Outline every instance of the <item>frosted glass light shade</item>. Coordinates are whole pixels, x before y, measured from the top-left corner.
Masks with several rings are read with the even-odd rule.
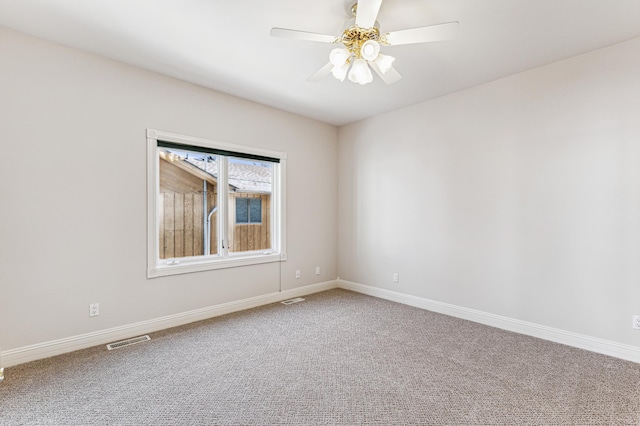
[[[354,61],[348,76],[350,81],[363,85],[373,82],[373,76],[366,61],[363,59],[358,59]]]
[[[345,78],[350,65],[349,63],[345,61],[339,66],[334,66],[331,71],[332,75],[336,78],[341,81],[344,81]]]
[[[380,49],[380,45],[376,41],[372,40],[368,40],[362,45],[361,50],[361,54],[362,58],[368,61],[372,61],[376,59],[379,53]]]
[[[394,61],[395,61],[395,58],[391,56],[380,54],[379,54],[375,60],[374,62],[378,67],[380,71],[383,75],[384,74],[390,70]]]
[[[350,57],[350,53],[348,49],[344,48],[334,48],[330,53],[330,60],[331,64],[335,67],[339,67],[345,64]]]

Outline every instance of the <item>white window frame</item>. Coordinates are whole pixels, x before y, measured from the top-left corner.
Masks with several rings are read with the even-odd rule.
[[[286,170],[286,153],[221,142],[164,132],[153,129],[147,129],[147,277],[149,278],[218,269],[282,261],[286,260],[285,194]],[[272,200],[273,211],[271,216],[272,248],[266,251],[229,252],[226,242],[229,241],[228,235],[226,197],[220,197],[219,212],[224,216],[218,223],[220,239],[225,241],[218,254],[168,259],[159,259],[159,220],[158,215],[159,169],[158,141],[162,141],[258,156],[278,159],[280,163],[273,163]],[[218,179],[219,188],[227,184],[226,167],[221,167]],[[222,164],[226,166],[226,157],[221,156]]]

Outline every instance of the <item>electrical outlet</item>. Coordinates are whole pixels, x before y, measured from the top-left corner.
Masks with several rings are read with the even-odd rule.
[[[98,316],[99,314],[99,303],[92,303],[94,304],[90,304],[89,315],[91,317]]]
[[[321,274],[321,270],[320,266],[317,266],[315,272],[316,275],[320,275]]]
[[[397,273],[393,273],[393,278],[392,276],[393,282],[394,283],[399,283],[399,274]]]
[[[633,316],[633,320],[632,327],[634,329],[640,329],[640,316]]]
[[[295,274],[296,278],[296,279],[300,279],[301,275],[301,274],[300,270],[296,270]]]

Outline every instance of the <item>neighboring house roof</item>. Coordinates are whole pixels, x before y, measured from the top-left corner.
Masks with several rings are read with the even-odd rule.
[[[263,193],[271,193],[272,171],[272,167],[266,167],[261,162],[249,160],[231,160],[230,162],[228,182],[233,191],[238,192]],[[205,161],[201,158],[195,157],[187,157],[184,161],[196,166],[199,170],[204,170],[217,180],[218,172],[218,163],[215,161]]]
[[[272,189],[272,167],[267,167],[258,163],[239,163],[235,162],[231,163],[229,181],[230,184],[236,187],[238,192],[271,193]]]

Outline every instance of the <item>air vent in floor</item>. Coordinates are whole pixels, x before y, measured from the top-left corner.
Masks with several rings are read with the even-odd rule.
[[[280,303],[287,305],[304,301],[306,299],[300,298],[302,297],[298,297],[296,298],[295,298],[283,301]]]
[[[139,343],[150,340],[150,337],[147,335],[143,335],[145,336],[141,336],[113,343],[107,345],[107,350],[111,350]]]

